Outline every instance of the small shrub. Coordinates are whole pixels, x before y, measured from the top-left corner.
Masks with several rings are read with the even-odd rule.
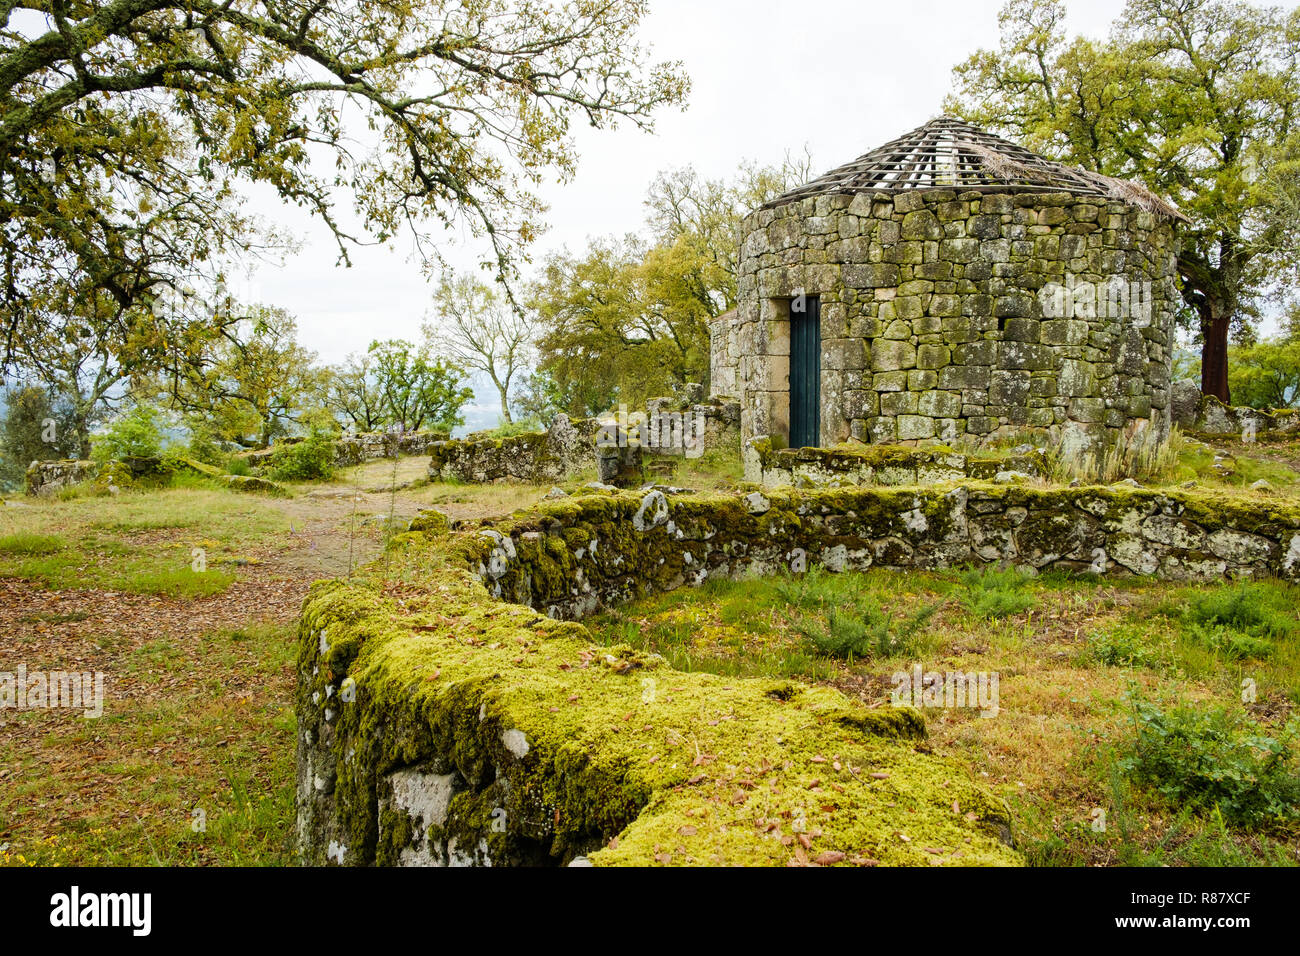
[[[803,574],[785,577],[777,582],[776,589],[781,598],[794,607],[805,610],[838,604],[843,594],[840,577],[815,566]]]
[[[337,418],[327,409],[319,407],[308,410],[302,415],[301,424],[306,427],[310,435],[320,437],[330,441],[337,441],[342,437],[343,429]]]
[[[92,448],[92,457],[98,461],[120,460],[128,458],[151,458],[159,456],[164,445],[164,438],[157,414],[152,408],[142,405],[137,405],[114,420],[102,435],[96,436]]]
[[[276,451],[270,462],[271,478],[283,481],[304,481],[327,480],[334,475],[335,444],[326,434],[317,432],[302,441],[286,445]]]
[[[969,611],[977,617],[988,620],[1012,616],[1033,608],[1037,602],[1036,597],[1024,591],[1025,586],[1032,580],[1032,576],[1018,569],[976,568],[964,572],[960,579],[969,591],[962,601]]]
[[[1265,659],[1273,656],[1274,646],[1271,641],[1221,625],[1213,626],[1195,624],[1188,628],[1189,635],[1196,641],[1223,658],[1229,660]]]
[[[1173,804],[1219,812],[1229,823],[1250,828],[1300,817],[1300,777],[1296,771],[1292,746],[1297,729],[1292,723],[1277,737],[1267,735],[1262,728],[1223,708],[1205,709],[1181,707],[1166,711],[1149,702],[1134,698],[1131,702],[1135,734],[1119,764],[1139,784],[1153,789]]]
[[[797,625],[799,631],[809,642],[814,651],[823,656],[848,660],[867,658],[887,658],[910,654],[916,649],[916,639],[922,628],[943,604],[927,605],[906,619],[898,621],[875,605],[862,599],[846,608],[833,607],[827,612],[825,625],[815,620],[806,620]]]
[[[189,432],[189,440],[185,452],[185,456],[202,463],[219,467],[225,464],[226,453],[221,446],[215,429],[207,422],[198,418],[191,418],[186,422]]]
[[[231,456],[225,463],[227,473],[234,476],[246,477],[252,475],[252,469],[247,459],[239,456]]]

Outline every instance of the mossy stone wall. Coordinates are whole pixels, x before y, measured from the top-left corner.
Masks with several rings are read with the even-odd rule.
[[[431,458],[428,473],[430,480],[439,481],[453,480],[472,483],[508,482],[543,483],[561,480],[595,465],[595,440],[601,424],[592,418],[571,422],[566,415],[557,415],[547,430],[500,438],[460,439],[433,443],[428,449]]]
[[[743,221],[738,305],[733,323],[715,326],[715,360],[735,365],[714,371],[715,380],[734,383],[743,404],[742,435],[789,437],[790,307],[801,295],[821,298],[821,443],[828,446],[850,439],[878,443],[993,439],[1027,429],[1043,429],[1068,448],[1096,449],[1127,428],[1168,427],[1172,321],[1180,300],[1175,285],[1176,241],[1171,223],[1126,204],[1072,194],[933,190],[821,195],[761,209]],[[1069,291],[1069,308],[1042,292],[1059,287]],[[1087,288],[1098,292],[1088,306]]]
[[[33,461],[25,471],[25,490],[28,495],[52,495],[65,488],[93,481],[100,475],[101,463],[87,460],[67,460]]]
[[[723,577],[796,571],[816,563],[836,571],[875,567],[936,569],[974,563],[1009,564],[1036,571],[1056,569],[1107,574],[1151,575],[1174,581],[1206,581],[1261,575],[1300,580],[1300,507],[1293,503],[1114,487],[1055,489],[973,483],[945,488],[852,488],[806,491],[787,489],[726,496],[672,496],[656,491],[627,495],[583,495],[551,504],[501,530],[486,529],[480,533],[492,544],[488,559],[474,566],[493,595],[537,608],[556,618],[581,618],[599,606]]]
[[[1253,440],[1266,437],[1283,437],[1300,433],[1300,408],[1265,410],[1244,406],[1227,406],[1214,396],[1204,396],[1194,382],[1180,381],[1174,383],[1171,390],[1172,421],[1185,431],[1210,436],[1224,436],[1236,439]]]
[[[976,562],[1152,575],[1180,581],[1269,574],[1300,580],[1300,509],[1291,504],[1113,488],[1057,490],[975,484],[923,489],[852,489],[701,496],[593,492],[545,503],[529,513],[460,531],[399,535],[379,575],[317,585],[303,608],[298,659],[298,838],[306,863],[441,865],[566,863],[625,864],[683,863],[778,864],[792,861],[786,837],[797,819],[813,838],[807,859],[925,865],[936,861],[973,864],[1013,863],[1006,811],[946,760],[914,746],[925,725],[910,709],[870,710],[826,688],[674,671],[660,658],[625,647],[604,648],[575,620],[599,606],[710,579],[808,568],[941,567]]]
[[[1031,447],[1003,455],[972,454],[940,445],[921,447],[849,444],[830,448],[776,449],[769,438],[748,439],[742,452],[746,480],[769,488],[787,487],[806,488],[864,486],[917,486],[970,479],[991,480],[1006,475],[1014,480],[1047,475],[1048,463],[1044,453]]]

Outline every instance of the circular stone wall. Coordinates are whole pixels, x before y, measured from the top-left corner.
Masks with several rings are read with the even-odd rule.
[[[1177,301],[1174,233],[1169,221],[1126,204],[1068,193],[909,191],[819,195],[760,209],[743,221],[738,306],[732,336],[745,437],[789,435],[790,314],[802,294],[820,301],[820,445],[853,439],[876,443],[997,439],[1043,429],[1068,450],[1097,450],[1127,431],[1168,428],[1172,324]]]

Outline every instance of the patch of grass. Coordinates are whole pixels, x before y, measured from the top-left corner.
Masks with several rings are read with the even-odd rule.
[[[6,833],[0,865],[162,865],[283,866],[293,864],[294,721],[292,667],[296,648],[293,624],[249,624],[236,633],[217,632],[182,646],[163,638],[131,650],[110,666],[105,714],[95,721],[59,712],[23,712],[15,719],[49,725],[36,748],[0,739],[0,765],[14,770],[0,789],[0,832]],[[148,689],[124,702],[114,688],[114,675]],[[190,662],[200,655],[201,670]]]
[[[89,619],[91,615],[87,612],[70,612],[68,613],[41,613],[22,616],[18,618],[19,623],[38,623],[51,624],[74,623]]]
[[[829,683],[876,706],[888,704],[890,671],[899,666],[876,656],[858,606],[873,607],[897,628],[936,602],[941,606],[914,632],[911,658],[936,671],[988,671],[1000,674],[1000,713],[987,721],[960,710],[940,708],[925,712],[933,747],[964,756],[977,776],[1013,807],[1017,845],[1032,866],[1194,866],[1297,865],[1295,820],[1251,828],[1223,809],[1171,800],[1154,787],[1129,781],[1136,773],[1120,762],[1131,754],[1134,731],[1124,695],[1129,684],[1194,705],[1239,699],[1245,677],[1258,683],[1260,703],[1251,707],[1259,735],[1283,740],[1287,698],[1300,686],[1300,640],[1274,638],[1275,654],[1244,669],[1193,640],[1181,615],[1186,607],[1210,608],[1203,616],[1243,620],[1222,609],[1241,605],[1232,595],[1241,585],[1190,586],[1152,580],[1047,573],[1039,577],[997,570],[938,572],[878,570],[837,575],[816,567],[804,575],[740,582],[723,581],[644,599],[588,622],[598,640],[656,651],[679,667],[730,675],[760,675]],[[868,635],[851,660],[820,654],[803,632],[819,630],[831,637]],[[982,594],[1012,595],[1013,617],[983,616],[984,607],[1002,610],[1009,602],[981,605]],[[1260,584],[1276,593],[1263,602],[1279,610],[1295,591],[1274,581]]]
[[[34,580],[52,588],[99,588],[184,597],[199,597],[220,593],[236,579],[233,573],[219,566],[224,556],[245,556],[274,532],[287,528],[287,520],[274,504],[256,496],[242,495],[227,490],[195,487],[125,491],[118,496],[41,499],[22,509],[7,510],[0,518],[9,525],[0,539],[0,575]],[[192,547],[205,547],[208,570],[198,573],[192,569]]]
[[[1281,582],[1253,582],[1212,589],[1194,597],[1185,614],[1185,619],[1204,626],[1223,627],[1256,637],[1272,639],[1290,638],[1300,635],[1300,618],[1296,615],[1300,607],[1300,588]]]
[[[671,465],[671,474],[667,476],[654,476],[656,483],[687,487],[700,492],[720,492],[734,489],[744,478],[743,463],[737,449],[710,449],[698,458],[659,456],[645,456],[645,463],[664,469]]]
[[[1300,474],[1288,466],[1277,462],[1240,455],[1236,460],[1237,464],[1235,479],[1235,483],[1248,486],[1260,480],[1265,480],[1276,487],[1283,488],[1300,483]]]
[[[0,538],[0,554],[26,556],[55,554],[67,548],[67,542],[59,536],[23,531]]]
[[[1094,632],[1088,639],[1088,651],[1090,659],[1104,666],[1158,668],[1169,663],[1173,654],[1169,636],[1149,627],[1132,622],[1122,622],[1106,630]]]
[[[1073,819],[1056,818],[1040,801],[1022,798],[1012,801],[1019,823],[1017,843],[1030,867],[1083,867],[1101,863],[1129,867],[1198,867],[1297,866],[1297,858],[1285,839],[1229,828],[1221,813],[1215,810],[1203,815],[1185,806],[1162,818],[1160,806],[1149,805],[1144,794],[1136,792],[1116,762],[1108,764],[1097,804]]]
[[[60,488],[55,495],[55,499],[61,502],[72,502],[80,500],[95,498],[109,498],[113,495],[106,486],[90,482]]]
[[[991,620],[1013,616],[1031,609],[1037,605],[1037,598],[1025,590],[1033,579],[1029,574],[1014,568],[1002,569],[991,568],[973,568],[962,573],[960,579],[967,589],[967,593],[963,600],[966,607],[975,617],[985,620]]]
[[[1259,444],[1215,440],[1213,447],[1203,442],[1190,440],[1183,443],[1175,472],[1168,477],[1171,483],[1193,479],[1204,485],[1240,491],[1260,480],[1265,480],[1283,492],[1294,493],[1300,481],[1300,475],[1293,467],[1265,456],[1271,452],[1269,448]],[[1232,457],[1216,464],[1216,449],[1229,453]]]
[[[1055,451],[1050,454],[1051,477],[1056,483],[1067,484],[1074,480],[1085,484],[1110,483],[1129,478],[1145,483],[1157,483],[1170,480],[1182,474],[1181,461],[1187,445],[1179,430],[1174,427],[1162,441],[1155,429],[1146,429],[1132,436],[1122,435],[1102,453],[1084,452],[1073,455],[1063,455]]]
[[[1271,582],[1248,582],[1191,593],[1184,605],[1165,604],[1160,608],[1164,615],[1180,622],[1191,642],[1207,649],[1217,658],[1228,661],[1263,660],[1272,657],[1282,642],[1293,645],[1300,634],[1300,618],[1296,615],[1300,604],[1300,591],[1293,584]]]
[[[1263,660],[1272,656],[1274,649],[1272,642],[1266,639],[1247,634],[1225,626],[1209,626],[1194,624],[1189,629],[1189,635],[1196,641],[1217,655],[1227,660],[1237,661],[1244,660]]]
[[[176,471],[169,476],[168,487],[175,489],[184,489],[218,491],[223,489],[224,485],[209,476],[198,474],[192,471]]]

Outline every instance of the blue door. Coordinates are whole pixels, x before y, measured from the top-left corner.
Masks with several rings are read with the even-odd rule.
[[[821,347],[819,298],[806,297],[801,300],[794,300],[791,305],[790,406],[790,447],[795,448],[819,446],[820,398],[820,365]],[[804,307],[803,311],[795,311],[801,303]]]

